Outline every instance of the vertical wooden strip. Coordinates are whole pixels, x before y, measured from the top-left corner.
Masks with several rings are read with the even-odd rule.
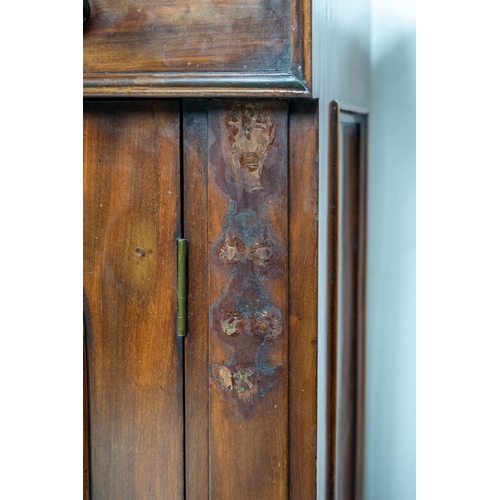
[[[312,86],[312,4],[311,0],[300,0],[295,2],[290,2],[290,23],[291,67],[291,72],[303,81],[303,82],[310,90]]]
[[[87,377],[88,377],[87,368],[87,355],[85,334],[86,326],[84,321],[83,326],[83,405],[83,483],[83,500],[90,500],[90,453],[89,430],[89,411],[88,398],[89,400]]]
[[[337,275],[339,268],[339,211],[338,207],[339,191],[339,145],[340,139],[339,104],[335,101],[331,102],[329,112],[330,134],[328,144],[328,199],[327,260],[328,278],[327,301],[328,312],[327,325],[327,370],[327,400],[326,404],[327,412],[326,418],[327,432],[327,457],[326,469],[327,473],[326,496],[329,500],[335,498],[336,469],[337,429],[337,340],[338,330],[336,321],[338,310]]]
[[[209,493],[208,407],[209,395],[208,345],[209,327],[208,322],[209,300],[207,291],[208,285],[208,247],[207,234],[208,212],[207,190],[208,160],[208,129],[206,101],[200,100],[184,101],[183,114],[183,146],[184,224],[184,236],[189,240],[188,265],[189,278],[188,285],[188,334],[185,340],[185,415],[186,465],[186,500],[209,500]]]
[[[331,394],[334,398],[334,416],[331,421],[333,426],[332,455],[332,473],[334,480],[333,488],[329,494],[337,500],[353,500],[362,498],[363,449],[364,401],[364,346],[365,240],[366,183],[365,178],[364,145],[366,138],[363,127],[364,116],[341,112],[334,106],[335,143],[331,145],[336,149],[334,166],[336,186],[332,186],[335,194],[333,217],[339,221],[336,225],[335,264],[331,326],[334,335],[333,347],[330,351]]]
[[[342,213],[340,228],[341,232],[342,260],[339,278],[342,311],[339,317],[339,340],[338,361],[339,365],[338,382],[338,425],[337,484],[336,488],[338,500],[354,500],[355,466],[357,358],[357,310],[358,244],[359,176],[358,126],[354,124],[345,124],[341,123],[341,164],[342,172],[341,185],[342,193],[341,197]]]
[[[288,487],[288,327],[286,319],[288,315],[288,246],[287,239],[288,217],[287,160],[287,102],[214,101],[209,112],[209,152],[208,212],[209,270],[210,329],[209,338],[210,403],[209,415],[210,477],[211,498],[221,500],[241,500],[253,498],[286,500]]]
[[[289,122],[289,197],[289,257],[290,261],[289,274],[289,316],[290,320],[289,363],[290,377],[289,381],[290,447],[290,500],[316,499],[317,381],[317,306],[318,282],[317,273],[318,239],[318,121],[316,101],[291,103]]]
[[[84,284],[92,326],[91,335],[87,334],[89,373],[92,499],[134,500],[141,498],[183,499],[183,420],[182,339],[177,338],[175,330],[176,308],[176,240],[180,235],[180,167],[179,102],[87,102],[84,106]]]
[[[91,451],[90,440],[90,409],[89,398],[90,400],[89,385],[88,352],[87,345],[88,339],[92,339],[92,327],[89,309],[88,299],[84,290],[83,295],[83,425],[83,448],[84,452],[83,457],[83,500],[91,500],[91,462],[90,455]]]

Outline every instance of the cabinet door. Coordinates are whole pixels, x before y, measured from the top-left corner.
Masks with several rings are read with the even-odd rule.
[[[184,486],[182,341],[176,335],[176,240],[180,235],[180,107],[178,102],[87,102],[84,106],[84,262],[85,322],[89,403],[88,428],[90,452],[90,496],[92,500],[182,499]]]
[[[85,215],[85,322],[89,413],[88,426],[91,500],[185,499],[190,500],[302,500],[316,497],[317,224],[317,115],[315,102],[195,100],[185,102],[181,135],[179,102],[86,102],[84,117],[85,168],[84,191]],[[176,240],[182,227],[189,244],[188,336],[184,339],[176,337]]]

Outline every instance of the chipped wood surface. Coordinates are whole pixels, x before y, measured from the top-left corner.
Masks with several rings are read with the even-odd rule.
[[[229,499],[245,498],[250,490],[258,498],[286,499],[288,484],[288,452],[287,448],[288,406],[287,375],[288,369],[288,329],[283,320],[287,314],[287,229],[288,225],[287,154],[287,106],[285,102],[267,103],[219,101],[213,104],[208,115],[209,144],[208,239],[210,243],[209,268],[210,325],[209,334],[210,406],[210,491],[214,498]],[[243,257],[241,250],[253,254],[260,245],[272,248],[272,257],[262,265],[253,259]],[[229,336],[223,325],[232,314],[237,331]],[[227,252],[232,243],[241,251],[230,260]],[[244,466],[233,466],[244,457]],[[247,161],[247,157],[254,157],[252,166]]]
[[[140,498],[145,492],[155,498],[254,500],[301,500],[316,496],[317,220],[317,115],[315,102],[289,103],[285,101],[190,101],[183,102],[183,236],[189,239],[188,334],[184,341],[184,381],[182,377],[182,341],[175,336],[175,240],[180,234],[180,165],[178,104],[174,102],[89,102],[85,109],[85,263],[86,316],[92,326],[87,333],[90,404],[90,453],[92,498]]]
[[[251,101],[190,101],[184,106],[185,200],[185,227],[195,226],[190,235],[190,323],[186,346],[186,415],[194,415],[201,428],[186,423],[186,449],[187,499],[208,498],[243,500],[258,498],[275,500],[313,498],[315,494],[316,464],[316,404],[317,212],[317,118],[315,106],[294,107],[290,114],[287,102]],[[195,482],[196,468],[208,456],[208,469],[201,472],[201,484]],[[289,126],[295,144],[289,144]],[[201,186],[208,185],[204,194]]]

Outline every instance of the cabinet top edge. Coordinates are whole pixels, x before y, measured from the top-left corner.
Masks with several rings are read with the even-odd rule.
[[[174,97],[303,97],[312,97],[311,85],[303,79],[291,73],[217,73],[179,73],[139,74],[109,73],[85,74],[83,82],[83,97],[159,97],[163,98]]]

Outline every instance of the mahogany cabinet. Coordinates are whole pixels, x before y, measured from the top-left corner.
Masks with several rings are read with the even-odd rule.
[[[366,62],[361,25],[352,26],[352,16],[367,3],[363,0],[352,4],[322,0],[89,0],[84,32],[84,499],[101,500],[183,499],[254,500],[362,499],[363,445],[363,376],[366,137],[367,94],[363,80]],[[358,43],[338,44],[342,18],[349,19]],[[313,40],[322,40],[326,47],[313,53]],[[333,65],[322,64],[333,56]]]

